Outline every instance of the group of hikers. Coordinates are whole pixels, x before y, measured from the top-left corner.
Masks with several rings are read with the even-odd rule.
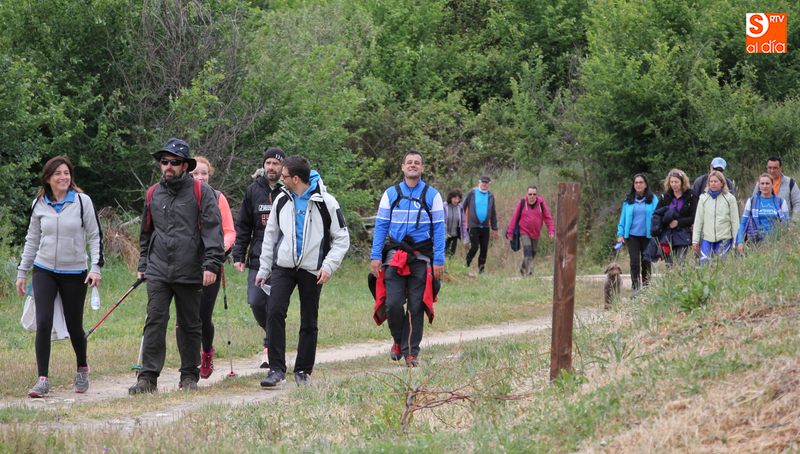
[[[679,169],[671,169],[664,180],[662,196],[656,196],[645,174],[634,175],[630,191],[623,202],[617,230],[617,250],[626,244],[629,252],[632,287],[635,293],[649,283],[652,263],[662,259],[669,265],[684,264],[689,247],[697,255],[700,264],[706,264],[716,256],[723,256],[735,248],[740,253],[744,251],[745,243],[760,243],[778,224],[791,220],[794,211],[800,209],[800,190],[793,179],[783,174],[781,158],[772,156],[767,159],[766,172],[759,176],[751,195],[740,212],[734,182],[724,175],[728,163],[721,157],[716,157],[710,162],[709,172],[696,178],[691,186],[685,172]]]

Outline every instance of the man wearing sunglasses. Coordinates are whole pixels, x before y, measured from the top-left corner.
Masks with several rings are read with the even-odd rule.
[[[213,285],[222,262],[224,253],[220,214],[215,193],[208,185],[194,180],[190,172],[196,165],[196,161],[189,157],[189,146],[185,141],[173,138],[153,154],[162,174],[160,182],[148,191],[140,236],[140,256],[138,276],[147,280],[148,301],[142,348],[142,366],[136,384],[129,388],[130,395],[157,391],[157,381],[164,364],[166,347],[165,342],[170,303],[175,299],[177,321],[176,326],[176,337],[181,360],[179,388],[196,391],[199,372],[201,340],[200,301],[202,286]]]
[[[529,276],[533,274],[533,260],[536,254],[538,242],[543,225],[546,225],[550,238],[554,238],[554,223],[550,210],[545,201],[539,194],[537,186],[532,185],[527,188],[526,196],[519,201],[511,218],[507,230],[507,238],[511,239],[518,224],[520,231],[520,241],[524,255],[520,270],[521,276]]]

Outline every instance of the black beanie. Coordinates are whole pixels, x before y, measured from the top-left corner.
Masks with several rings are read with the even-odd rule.
[[[262,161],[262,165],[267,159],[272,158],[276,159],[279,161],[283,162],[286,156],[284,151],[278,147],[270,147],[264,152]]]

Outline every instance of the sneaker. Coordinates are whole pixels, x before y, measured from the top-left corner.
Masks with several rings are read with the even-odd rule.
[[[311,384],[311,378],[310,374],[304,371],[300,371],[294,373],[296,385],[299,386],[306,386]]]
[[[74,385],[74,389],[76,393],[84,393],[88,390],[89,386],[89,367],[87,366],[77,367],[77,372],[75,378]]]
[[[213,362],[215,350],[214,351],[213,347],[209,353],[201,352],[201,362],[199,374],[201,379],[208,379],[212,373],[214,369]]]
[[[270,369],[265,379],[261,381],[261,387],[275,387],[280,384],[285,383],[285,373],[278,370]]]
[[[416,356],[406,356],[405,358],[406,366],[411,368],[419,366],[419,362]]]
[[[147,393],[153,393],[157,391],[157,385],[144,378],[139,378],[136,384],[135,384],[129,388],[129,395],[133,395]]]
[[[44,376],[39,376],[38,380],[34,386],[28,391],[28,396],[32,398],[41,398],[46,396],[49,392],[49,385],[48,378]]]
[[[182,378],[178,386],[180,390],[187,391],[197,391],[198,389],[197,381],[189,377]]]
[[[391,348],[390,355],[390,359],[394,361],[399,361],[402,357],[401,351],[401,347],[399,343],[394,343]]]
[[[264,346],[262,356],[262,361],[259,367],[260,368],[265,369],[269,369],[269,365],[268,348]]]

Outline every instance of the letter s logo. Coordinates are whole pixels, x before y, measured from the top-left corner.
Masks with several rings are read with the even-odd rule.
[[[752,38],[759,38],[766,34],[769,28],[769,21],[765,13],[746,13],[746,35]]]

